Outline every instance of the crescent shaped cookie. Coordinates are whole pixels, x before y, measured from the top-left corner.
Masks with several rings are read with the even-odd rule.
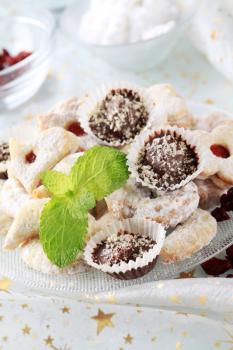
[[[197,209],[199,201],[199,194],[196,185],[192,182],[177,190],[169,192],[155,198],[151,198],[151,192],[144,188],[140,189],[135,186],[132,181],[129,181],[126,186],[114,193],[106,199],[109,211],[116,217],[119,219],[124,219],[132,217],[137,217],[141,219],[145,219],[155,221],[167,227],[174,227],[178,224],[183,222]]]
[[[58,163],[56,165],[53,169],[54,170],[62,173],[66,175],[69,175],[70,172],[72,167],[76,161],[83,153],[84,152],[77,152],[79,153],[74,153],[69,155],[64,158]],[[33,190],[32,195],[35,198],[46,198],[50,197],[50,194],[46,187],[42,185]]]
[[[172,85],[168,84],[156,84],[148,88],[148,90],[156,105],[157,114],[158,113],[165,116],[169,125],[175,125],[179,127],[189,128],[193,128],[195,124],[195,120],[190,113],[185,102],[183,98],[180,97]]]
[[[31,238],[35,237],[39,235],[39,231],[40,217],[45,204],[47,203],[49,199],[39,199],[35,200],[32,200],[28,202],[19,209],[9,230],[6,236],[3,248],[9,250],[19,247],[18,246],[22,243],[26,241]]]
[[[217,224],[216,220],[212,217],[210,213],[206,211],[201,209],[197,209],[188,219],[186,222],[180,225],[170,234],[166,238],[162,249],[160,255],[163,262],[168,263],[184,260],[184,259],[189,257],[210,243],[211,240],[213,239],[217,232]]]
[[[43,250],[42,246],[39,239],[35,238],[27,242],[19,248],[21,257],[25,264],[31,268],[45,274],[61,274],[65,273],[68,274],[73,272],[78,273],[86,272],[91,269],[87,266],[82,258],[82,254],[78,255],[75,262],[71,265],[65,268],[60,268],[50,262]]]
[[[22,205],[31,200],[31,198],[28,193],[27,194],[25,190],[18,180],[14,179],[8,179],[4,184],[0,193],[0,205],[3,211],[8,215],[12,217],[16,217],[15,216]]]
[[[79,146],[78,139],[72,133],[68,132],[61,128],[55,127],[46,130],[40,133],[34,144],[28,145],[19,145],[13,140],[10,141],[10,146],[11,162],[9,166],[9,172],[10,176],[18,179],[24,186],[28,193],[30,193],[39,185],[41,172],[52,168],[62,159],[68,154],[76,152]]]

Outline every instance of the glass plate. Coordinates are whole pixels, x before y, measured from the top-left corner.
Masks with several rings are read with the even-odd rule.
[[[12,279],[20,282],[28,286],[49,291],[54,291],[66,293],[92,293],[115,290],[121,288],[145,283],[157,280],[168,279],[178,277],[180,272],[191,270],[196,266],[221,252],[233,243],[233,212],[230,220],[218,223],[218,229],[217,234],[210,244],[202,249],[191,257],[183,261],[170,264],[164,264],[159,260],[155,267],[150,273],[143,277],[135,280],[126,281],[117,280],[101,272],[92,269],[88,272],[82,273],[78,273],[73,270],[72,273],[64,275],[48,275],[40,273],[29,268],[24,264],[19,255],[18,251],[10,252],[2,252],[0,255],[0,274],[7,276]],[[216,109],[199,104],[190,103],[190,108],[195,115],[216,111]],[[0,237],[0,243],[2,247],[4,237]],[[11,134],[9,131],[1,135],[5,136]],[[231,117],[229,113],[225,112],[227,117]],[[18,128],[17,135],[20,135]],[[13,129],[12,134],[16,133]]]

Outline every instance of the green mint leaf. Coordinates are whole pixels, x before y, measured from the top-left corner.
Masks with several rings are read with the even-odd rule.
[[[76,258],[79,252],[83,250],[85,242],[85,239],[88,227],[88,210],[95,205],[95,202],[92,195],[88,193],[83,193],[79,199],[71,192],[64,197],[57,198],[55,197],[50,200],[45,206],[42,213],[40,221],[40,239],[43,249],[50,261],[59,267],[62,268],[72,263]]]
[[[125,184],[129,176],[128,168],[126,164],[126,155],[118,150],[113,148],[101,146],[96,146],[87,151],[77,160],[72,169],[70,175],[73,186],[75,192],[84,187],[86,190],[94,195],[96,200],[100,200],[121,187]]]
[[[57,196],[64,195],[64,194],[72,189],[72,183],[69,176],[66,175],[62,173],[55,171],[47,171],[42,173],[41,178],[43,185],[48,189],[50,193]]]

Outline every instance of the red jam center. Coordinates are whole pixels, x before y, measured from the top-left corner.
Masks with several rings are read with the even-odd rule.
[[[25,158],[26,162],[31,164],[32,163],[36,160],[36,156],[34,152],[32,151],[29,152],[29,153],[25,155]]]
[[[82,127],[81,127],[79,122],[74,122],[70,124],[69,124],[67,128],[67,130],[71,132],[77,136],[84,136],[86,134]]]
[[[22,51],[18,53],[18,54],[14,56],[9,53],[10,52],[5,49],[4,48],[0,54],[0,71],[19,62],[23,60],[32,54],[31,52],[27,51]]]
[[[213,154],[218,157],[224,158],[228,158],[230,157],[230,153],[227,148],[221,145],[216,144],[212,144],[210,148]]]

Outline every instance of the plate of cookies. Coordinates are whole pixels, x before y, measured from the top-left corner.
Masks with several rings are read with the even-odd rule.
[[[30,125],[23,123],[1,133],[0,156],[0,232],[1,236],[0,273],[31,287],[52,291],[71,293],[83,292],[88,293],[113,290],[156,280],[176,278],[181,272],[189,270],[216,255],[233,243],[233,139],[233,121],[230,113],[184,100],[170,84],[159,84],[146,88],[123,82],[99,87],[82,97],[72,97],[55,106],[47,113],[35,117]]]

